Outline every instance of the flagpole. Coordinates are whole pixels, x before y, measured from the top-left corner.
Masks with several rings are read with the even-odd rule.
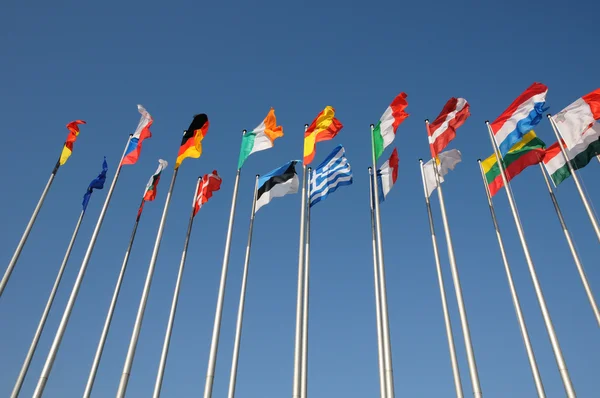
[[[84,392],[83,397],[85,398],[89,398],[91,394],[99,366],[103,351],[110,327],[120,292],[120,290],[127,266],[130,254],[136,234],[141,214],[140,212],[136,218],[136,219],[130,238],[115,287],[103,328],[101,335],[93,361]],[[145,202],[143,198],[140,207]]]
[[[513,279],[512,274],[505,250],[503,240],[499,228],[494,207],[493,202],[483,168],[479,158],[478,163],[481,173],[487,198],[491,216],[496,234],[510,290],[513,303],[526,351],[533,376],[537,392],[539,398],[545,398],[546,396],[543,384],[529,336],[516,289]]]
[[[70,241],[67,248],[56,278],[34,336],[28,352],[12,392],[11,398],[17,398],[19,394],[26,376],[40,339],[51,308],[63,275],[65,269],[85,214],[85,210],[82,210],[79,217]]]
[[[584,269],[576,250],[570,234],[556,198],[544,169],[544,167],[540,162],[540,167],[558,218],[564,233],[572,255],[577,268],[589,301],[597,321],[600,327],[600,312],[597,305],[591,288]]]
[[[298,282],[297,291],[296,314],[295,340],[294,351],[294,362],[293,389],[292,398],[301,398],[301,393],[302,357],[302,339],[303,317],[304,269],[305,265],[304,260],[305,242],[306,232],[305,234],[306,220],[306,194],[307,172],[307,166],[303,162],[303,172],[301,194],[300,229],[298,265]],[[304,128],[305,133],[309,125],[305,124]]]
[[[457,301],[467,356],[474,397],[478,398],[482,397],[482,393],[470,332],[462,291],[450,230],[446,212],[442,188],[440,182],[439,172],[437,163],[434,158],[433,162],[434,166],[438,197],[445,234],[449,260],[451,269]],[[429,122],[426,118],[425,122],[428,136],[430,137]]]
[[[153,398],[159,398],[162,386],[171,336],[173,328],[176,312],[181,283],[183,275],[187,252],[195,214],[194,213],[198,188],[202,180],[202,177],[198,177],[194,192],[190,217],[188,224],[184,245],[179,267],[175,288],[173,295],[171,307],[162,349],[153,395]]]
[[[124,398],[131,372],[132,366],[137,344],[141,330],[142,323],[152,281],[161,241],[167,216],[171,198],[179,168],[175,168],[173,174],[167,194],[154,246],[139,306],[127,354],[116,397],[120,398]]]
[[[378,265],[377,244],[374,215],[373,196],[373,182],[372,167],[369,167],[370,199],[370,207],[371,225],[374,274],[375,308],[376,306],[376,326],[377,336],[378,356],[379,377],[380,387],[380,398],[387,398],[386,389],[383,342],[381,314],[381,302],[380,297]]]
[[[422,159],[419,159],[427,211],[428,215],[430,231],[432,240],[433,251],[436,267],[445,325],[449,349],[454,382],[457,398],[463,398],[463,390],[457,358],[453,335],[450,316],[448,309],[442,270],[439,254],[432,213],[429,199],[427,183],[425,178]]]
[[[306,235],[304,265],[303,307],[302,314],[303,314],[302,337],[302,349],[301,388],[300,390],[301,398],[307,398],[307,382],[308,360],[308,341],[309,299],[309,285],[310,263],[310,217],[311,213],[310,200],[307,200],[306,215]],[[307,181],[309,188],[310,186],[312,167],[307,167]],[[307,197],[310,198],[310,189],[307,189]]]
[[[567,155],[567,153],[562,141],[562,136],[558,127],[555,123],[550,114],[547,115],[547,116],[550,123],[556,136],[563,155],[567,164],[576,186],[589,218],[595,231],[597,237],[600,242],[600,227],[586,196],[584,192],[576,172],[571,163]]]
[[[225,246],[217,303],[210,349],[208,366],[204,394],[204,398],[212,398],[214,380],[221,323],[227,275],[231,243],[238,191],[241,169],[238,168],[236,175],[233,192]],[[245,135],[246,130],[242,130],[242,135]]]
[[[488,121],[486,121],[489,135],[494,151],[503,182],[521,243],[537,297],[545,324],[561,376],[568,398],[575,398],[576,394],[570,378],[569,374],[554,328],[545,300],[529,250],[517,210],[512,191],[508,182],[500,154],[495,141],[492,129]]]
[[[382,239],[381,217],[380,216],[378,179],[374,177],[373,181],[375,222],[377,233],[378,268],[380,280],[379,282],[381,306],[382,332],[383,340],[384,356],[386,391],[387,398],[395,398],[391,342],[388,311],[385,269]],[[375,153],[373,134],[374,125],[371,123],[370,128],[371,132],[372,158],[374,174],[376,175],[377,165],[377,161]]]
[[[242,327],[245,303],[246,290],[248,274],[249,270],[250,256],[252,240],[257,196],[259,175],[256,175],[255,185],[251,213],[246,251],[242,279],[239,304],[236,324],[236,328],[233,352],[233,356],[231,368],[228,394],[228,398],[234,398],[235,394],[240,345],[241,343]]]
[[[60,165],[60,161],[57,162],[40,197],[31,217],[22,236],[5,272],[4,276],[0,282],[0,297],[1,297],[6,286],[15,267],[24,246],[26,242],[40,210],[45,200],[47,194],[53,182]]]

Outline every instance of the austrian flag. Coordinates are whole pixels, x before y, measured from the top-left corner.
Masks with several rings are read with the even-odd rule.
[[[470,116],[469,105],[467,101],[463,98],[456,98],[452,97],[446,104],[438,116],[429,126],[428,132],[429,136],[429,141],[432,157],[435,158],[456,136],[456,131],[466,120]]]

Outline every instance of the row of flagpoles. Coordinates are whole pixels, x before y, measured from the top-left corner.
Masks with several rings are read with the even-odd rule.
[[[527,243],[509,181],[528,166],[539,164],[552,201],[595,316],[600,326],[600,313],[587,278],[546,173],[558,184],[569,176],[573,178],[593,227],[600,241],[600,227],[576,174],[576,169],[584,167],[600,150],[600,128],[595,124],[600,118],[600,89],[584,96],[556,115],[548,118],[558,141],[548,149],[532,130],[541,120],[545,109],[546,86],[536,82],[510,105],[496,121],[486,124],[494,154],[484,161],[478,161],[511,294],[538,396],[546,396],[505,251],[493,204],[492,196],[504,186],[543,317],[567,396],[576,396]],[[342,186],[353,184],[352,172],[343,147],[339,144],[314,171],[308,166],[314,159],[317,142],[333,139],[343,127],[332,107],[327,106],[305,130],[302,183],[294,169],[298,161],[291,161],[262,176],[256,176],[242,279],[229,384],[228,398],[234,398],[241,339],[255,213],[274,198],[301,191],[301,197],[293,384],[292,398],[307,398],[309,294],[310,266],[310,209]],[[424,192],[456,394],[463,398],[463,392],[430,201],[433,190],[437,191],[451,272],[474,397],[482,397],[482,392],[441,183],[445,175],[461,161],[461,153],[455,149],[442,152],[456,136],[456,130],[470,117],[469,104],[463,98],[451,98],[434,122],[424,121],[432,157],[427,163],[420,161]],[[391,398],[395,396],[380,206],[396,181],[398,170],[397,148],[380,168],[376,163],[394,140],[399,126],[408,116],[406,94],[401,92],[392,102],[376,125],[371,125],[372,165],[369,169],[376,323],[380,392],[381,398]],[[204,393],[205,398],[212,397],[234,221],[242,166],[250,154],[270,148],[283,133],[272,108],[264,121],[251,132],[243,131],[242,143],[231,203]],[[184,132],[160,221],[117,393],[117,397],[125,397],[170,203],[180,165],[186,157],[199,158],[202,153],[202,142],[210,124],[205,114],[198,114]],[[129,138],[104,202],[33,396],[42,397],[122,167],[136,163],[144,140],[151,137],[150,128],[154,120],[143,107],[137,106],[142,116],[137,129]],[[199,210],[220,187],[221,179],[215,170],[197,181],[153,393],[154,398],[160,394],[193,222]],[[90,397],[145,202],[155,200],[158,182],[168,162],[159,159],[159,167],[149,181],[140,205],[113,294],[83,396]],[[12,397],[18,397],[34,355],[80,227],[93,190],[102,189],[106,179],[107,165],[105,159],[102,171],[90,184],[84,198],[83,207],[30,347],[13,390]],[[70,156],[83,120],[68,123],[69,134],[57,163],[0,283],[0,298],[4,290],[57,172]],[[562,157],[551,155],[553,150]]]

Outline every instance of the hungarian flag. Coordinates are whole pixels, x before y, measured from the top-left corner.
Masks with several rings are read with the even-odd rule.
[[[205,174],[200,182],[194,203],[194,217],[200,209],[212,196],[214,192],[219,190],[221,186],[222,180],[215,169],[211,174]]]
[[[73,150],[73,145],[77,138],[79,134],[80,130],[78,125],[82,124],[86,124],[86,122],[82,120],[76,120],[71,122],[66,125],[69,131],[69,135],[68,135],[66,140],[60,157],[59,162],[61,166],[65,164],[67,160],[71,155]]]
[[[447,102],[439,115],[429,126],[428,135],[429,133],[429,141],[432,157],[435,158],[456,136],[456,131],[466,120],[470,116],[469,105],[467,101],[463,98],[453,98]]]
[[[142,202],[138,211],[138,219],[142,212],[145,201],[152,201],[156,198],[157,190],[158,183],[159,183],[162,171],[168,166],[168,162],[162,159],[159,159],[159,165],[156,171],[150,178],[146,186]]]
[[[378,184],[379,191],[378,194],[380,203],[384,201],[390,191],[397,180],[399,160],[397,148],[395,148],[391,155],[389,159],[385,162],[377,172]]]
[[[209,126],[208,118],[206,114],[199,114],[194,116],[194,118],[189,127],[184,133],[181,144],[176,161],[175,168],[177,170],[182,161],[187,157],[198,158],[202,155],[202,141],[208,130]]]
[[[153,118],[142,105],[138,105],[138,111],[142,115],[137,128],[130,140],[129,144],[122,161],[120,165],[133,164],[137,163],[142,147],[142,142],[146,139],[151,137],[150,127],[153,122]]]
[[[580,98],[563,110],[552,117],[552,119],[558,128],[562,137],[569,149],[574,149],[577,145],[583,141],[585,133],[591,128],[595,121],[600,120],[600,88]]]
[[[284,135],[282,126],[277,126],[277,123],[274,109],[272,107],[268,114],[261,124],[252,131],[243,135],[238,165],[238,169],[241,169],[248,156],[256,152],[272,148],[274,145],[274,140],[283,136]]]
[[[394,140],[398,126],[410,115],[403,110],[408,106],[406,93],[403,92],[398,95],[388,107],[373,130],[374,151],[376,159],[379,159],[386,147],[390,145]]]
[[[318,142],[330,140],[336,136],[343,127],[342,123],[337,119],[335,117],[335,109],[331,106],[326,106],[324,110],[315,118],[305,133],[304,146],[304,164],[307,165],[313,161],[316,151],[316,143]]]

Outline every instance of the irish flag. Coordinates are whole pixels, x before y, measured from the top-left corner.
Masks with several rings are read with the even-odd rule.
[[[256,152],[272,148],[274,144],[274,140],[284,135],[282,127],[277,125],[274,108],[271,108],[268,114],[261,124],[252,131],[245,134],[242,140],[238,165],[238,169],[241,169],[248,156]]]
[[[580,169],[586,166],[594,156],[600,155],[600,125],[595,124],[587,130],[583,136],[583,140],[572,149],[566,148],[567,156],[574,170]],[[565,158],[562,153],[561,149],[558,142],[546,149],[546,154],[544,160],[544,165],[548,173],[556,186],[569,177],[571,173]]]
[[[375,126],[373,130],[374,151],[376,159],[379,159],[386,147],[388,147],[394,140],[398,126],[410,115],[403,110],[408,106],[406,93],[403,92],[398,95],[388,107],[377,124]]]
[[[390,157],[381,167],[377,172],[379,192],[379,203],[383,202],[397,180],[398,172],[399,159],[398,155],[397,148],[395,148]]]
[[[582,142],[587,131],[591,128],[595,121],[600,120],[600,88],[580,98],[552,117],[552,119],[569,149],[574,149],[578,144]]]

